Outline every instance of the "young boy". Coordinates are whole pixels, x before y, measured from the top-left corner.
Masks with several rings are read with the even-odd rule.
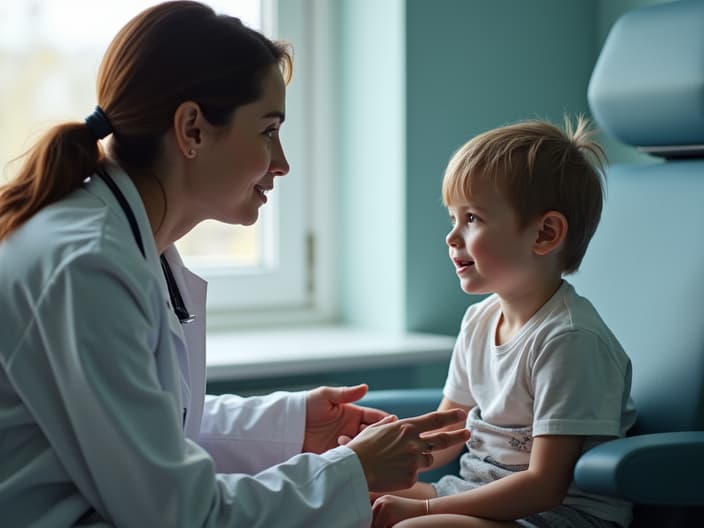
[[[469,294],[494,294],[467,309],[449,367],[441,409],[460,408],[468,411],[467,427],[472,431],[467,453],[462,456],[460,477],[447,475],[433,485],[420,483],[408,490],[378,498],[374,504],[374,526],[406,528],[436,527],[626,527],[630,520],[629,504],[578,491],[571,480],[579,455],[604,440],[623,436],[636,419],[630,396],[631,367],[629,358],[590,302],[579,295],[562,276],[576,271],[600,220],[603,195],[603,150],[591,137],[587,121],[580,117],[574,130],[568,120],[564,131],[544,121],[525,122],[492,130],[473,138],[454,155],[446,170],[441,191],[453,225],[445,240],[462,289]],[[433,453],[436,467],[458,456],[462,446]]]

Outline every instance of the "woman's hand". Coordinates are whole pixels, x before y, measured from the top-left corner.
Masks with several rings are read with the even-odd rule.
[[[392,416],[388,416],[376,423],[367,427],[347,444],[359,457],[368,485],[369,491],[374,492],[392,491],[409,488],[417,481],[418,473],[432,465],[433,459],[431,452],[435,449],[441,450],[467,441],[469,437],[469,431],[463,428],[454,431],[430,432],[458,422],[466,418],[466,413],[458,409],[432,412],[420,416],[398,420]]]
[[[309,392],[307,398],[306,425],[303,446],[303,452],[321,453],[338,446],[340,442],[345,443],[350,438],[355,436],[366,427],[386,417],[388,413],[378,410],[354,405],[350,403],[360,399],[367,393],[368,387],[364,384],[353,387],[321,387]]]
[[[425,500],[421,500],[405,498],[389,495],[384,495],[375,501],[372,508],[373,514],[372,528],[388,528],[405,519],[421,516],[426,514],[426,505]]]

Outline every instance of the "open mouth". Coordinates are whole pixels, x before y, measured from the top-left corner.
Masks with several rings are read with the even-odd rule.
[[[254,186],[254,187],[257,194],[262,201],[263,203],[267,203],[268,198],[267,197],[266,193],[272,189],[267,189],[258,184]]]
[[[465,271],[474,265],[474,261],[470,260],[467,260],[453,259],[455,264],[457,273],[461,273]]]

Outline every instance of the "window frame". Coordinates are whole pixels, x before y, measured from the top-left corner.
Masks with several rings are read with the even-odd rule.
[[[287,324],[329,323],[337,320],[336,295],[334,285],[335,253],[333,233],[335,229],[335,164],[335,103],[333,10],[327,0],[262,0],[262,31],[272,38],[292,43],[294,56],[293,79],[287,89],[286,120],[281,132],[283,146],[291,166],[290,174],[276,180],[277,191],[260,211],[263,226],[269,226],[280,243],[273,253],[273,258],[264,268],[244,270],[229,274],[211,274],[204,277],[208,282],[208,330],[213,331]]]
[[[336,120],[334,100],[335,90],[333,7],[328,0],[262,0],[262,31],[273,38],[291,42],[293,46],[294,62],[293,80],[287,90],[287,119],[281,131],[283,146],[292,167],[289,175],[277,179],[277,190],[269,196],[270,200],[260,211],[263,240],[275,240],[273,250],[265,256],[261,266],[220,268],[194,265],[193,270],[209,281],[208,304],[208,328],[230,328],[314,322],[319,323],[335,322],[337,315],[336,288],[334,284],[336,257],[334,232],[337,209],[335,202],[335,133]],[[90,67],[90,78],[78,82],[93,82],[103,50],[98,48]],[[69,112],[55,116],[56,121],[81,119],[83,115],[73,115]],[[91,30],[101,36],[107,35],[97,25]],[[101,15],[116,23],[115,17],[103,11]],[[35,123],[42,128],[55,119],[50,117],[47,123]],[[216,11],[222,3],[213,1]],[[119,16],[132,17],[137,11]],[[87,100],[85,113],[92,106]],[[105,41],[105,47],[116,28]],[[228,7],[228,14],[237,11]]]

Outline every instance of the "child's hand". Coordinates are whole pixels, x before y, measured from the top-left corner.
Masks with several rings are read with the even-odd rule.
[[[372,508],[373,512],[373,517],[372,528],[388,528],[405,519],[425,515],[426,511],[425,501],[405,498],[389,495],[384,495],[375,501]]]

